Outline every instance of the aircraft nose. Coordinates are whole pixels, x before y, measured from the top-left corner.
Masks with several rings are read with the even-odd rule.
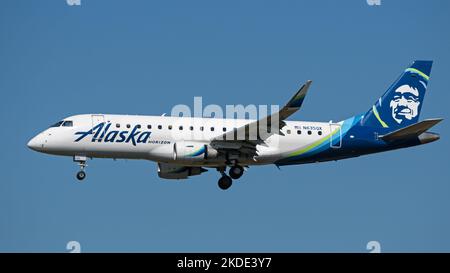
[[[43,144],[38,134],[37,136],[33,137],[27,144],[28,147],[33,150],[38,151],[42,148]]]

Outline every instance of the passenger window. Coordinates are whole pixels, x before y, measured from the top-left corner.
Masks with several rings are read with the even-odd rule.
[[[141,127],[141,125],[137,125],[137,128],[140,129]]]
[[[190,126],[190,130],[193,131],[194,127],[193,129],[193,126]]]
[[[226,127],[223,127],[223,132],[226,132],[227,131]]]
[[[120,128],[120,124],[118,123],[116,123],[116,128]]]
[[[172,129],[172,125],[169,125],[168,128],[170,131]]]
[[[200,128],[200,131],[203,131],[204,129],[204,127],[202,125]]]
[[[322,131],[318,131],[318,135],[322,135]]]
[[[131,127],[130,124],[127,124],[126,127],[129,128]]]
[[[291,130],[288,129],[287,132],[287,134],[291,134]]]
[[[179,130],[183,130],[183,126],[179,126]]]
[[[63,121],[65,122],[61,125],[64,127],[72,127],[73,125],[73,121]]]
[[[65,121],[60,121],[50,126],[51,127],[58,127]]]
[[[150,129],[153,127],[151,125],[147,125],[147,128]]]
[[[158,125],[158,129],[162,129],[162,125]]]
[[[297,130],[297,134],[300,135],[301,134],[301,130]]]
[[[311,135],[313,133],[310,131],[308,131],[308,135]]]
[[[214,131],[214,127],[211,127],[210,130],[213,131]]]

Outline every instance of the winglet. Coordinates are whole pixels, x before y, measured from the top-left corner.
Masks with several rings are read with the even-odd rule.
[[[290,100],[286,105],[285,107],[292,108],[300,108],[306,96],[308,90],[312,82],[313,81],[309,80],[304,84],[303,84],[301,88],[299,90]]]
[[[285,119],[294,113],[299,110],[303,103],[306,96],[308,90],[312,82],[311,80],[308,80],[299,90],[279,112],[280,120],[284,120]]]

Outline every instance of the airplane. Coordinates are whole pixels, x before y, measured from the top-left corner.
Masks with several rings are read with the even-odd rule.
[[[430,77],[432,61],[414,61],[373,105],[366,112],[338,122],[289,121],[286,119],[301,108],[312,81],[306,81],[286,105],[278,111],[258,120],[244,119],[225,119],[194,117],[87,114],[70,116],[59,121],[34,137],[26,145],[33,150],[52,155],[70,156],[81,167],[76,176],[81,182],[86,176],[85,170],[87,160],[92,158],[141,159],[157,162],[159,178],[168,179],[182,179],[201,174],[209,168],[215,169],[221,174],[218,183],[220,189],[227,190],[232,184],[233,180],[239,179],[250,166],[273,164],[277,167],[291,165],[340,160],[364,155],[420,145],[438,140],[440,136],[427,130],[444,119],[437,118],[418,121]]]

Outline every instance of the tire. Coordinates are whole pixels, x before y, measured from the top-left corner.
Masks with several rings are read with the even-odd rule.
[[[79,181],[80,179],[80,181],[84,179],[85,179],[86,175],[87,174],[83,171],[79,171],[76,176]]]
[[[218,180],[218,185],[220,189],[225,190],[226,190],[231,187],[232,183],[232,179],[228,176],[224,175]]]
[[[234,179],[238,179],[243,175],[244,171],[243,167],[238,165],[230,168],[229,173],[230,177]]]

